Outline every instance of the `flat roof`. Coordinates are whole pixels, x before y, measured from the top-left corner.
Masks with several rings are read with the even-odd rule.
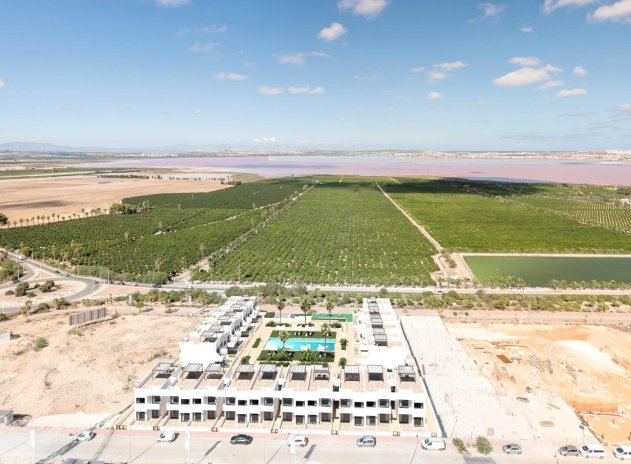
[[[314,372],[319,373],[329,373],[329,366],[325,364],[321,364],[323,365],[315,365],[314,368]]]
[[[274,373],[278,371],[278,369],[276,365],[272,364],[261,364],[260,367],[260,372],[265,373]]]
[[[302,364],[294,364],[296,365],[291,365],[289,368],[289,373],[305,373],[306,371],[306,365]]]
[[[160,362],[153,368],[152,372],[155,373],[168,373],[173,371],[173,365],[172,363]]]
[[[189,363],[184,367],[184,371],[185,373],[196,372],[201,372],[203,369],[203,364],[199,363]]]
[[[345,375],[350,374],[359,374],[359,365],[347,365],[344,367],[344,371]]]
[[[211,363],[213,364],[209,364],[206,369],[206,372],[219,372],[222,370],[223,366],[221,363]]]
[[[416,373],[413,367],[411,366],[405,365],[401,365],[397,368],[400,375],[416,375]]]
[[[237,368],[237,373],[241,374],[244,373],[250,373],[254,372],[254,366],[250,364],[240,364]]]
[[[367,368],[369,374],[383,374],[383,366],[379,365],[368,365]]]

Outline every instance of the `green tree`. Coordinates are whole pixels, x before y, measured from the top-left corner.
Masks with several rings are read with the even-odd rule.
[[[8,224],[9,223],[9,219],[4,213],[0,213],[0,225],[3,226]]]
[[[334,305],[331,299],[329,298],[327,298],[327,300],[325,304],[326,312],[327,310],[329,323],[330,325],[331,319],[331,313],[334,307]]]
[[[476,440],[476,450],[481,454],[486,455],[490,454],[493,450],[492,446],[487,438],[482,436],[478,436]]]
[[[279,312],[279,323],[283,324],[282,323],[282,311],[285,307],[286,304],[284,299],[280,298],[279,298],[276,303],[277,308]]]
[[[29,286],[28,282],[21,282],[19,283],[18,283],[15,289],[15,296],[17,297],[25,296],[29,288]]]
[[[307,315],[311,308],[313,304],[313,301],[309,298],[306,297],[301,300],[300,304],[300,308],[304,315],[304,323],[306,326],[307,322]]]
[[[283,331],[280,332],[278,337],[282,343],[282,349],[284,352],[286,341],[290,338],[289,336],[289,332],[283,330]]]
[[[320,330],[324,338],[324,339],[325,353],[326,351],[327,343],[327,339],[331,334],[331,328],[329,324],[326,323],[322,324],[322,325]]]

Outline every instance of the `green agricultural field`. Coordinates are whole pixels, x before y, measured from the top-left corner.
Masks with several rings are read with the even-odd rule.
[[[152,207],[159,207],[179,209],[196,208],[219,208],[250,209],[262,207],[282,201],[295,193],[301,192],[312,180],[308,178],[286,178],[266,180],[238,185],[225,189],[211,192],[189,193],[171,193],[132,197],[124,199],[122,203],[139,204],[146,202]]]
[[[309,180],[305,178],[298,180],[289,179],[257,182],[232,187],[215,192],[195,194],[191,200],[190,194],[174,194],[178,204],[166,204],[142,213],[118,215],[103,215],[34,226],[0,229],[0,245],[9,249],[19,249],[25,254],[45,259],[52,263],[61,263],[79,273],[117,279],[164,283],[169,276],[188,268],[223,248],[269,219],[289,198],[303,191]],[[125,199],[132,204],[150,202],[154,196]],[[157,196],[169,200],[174,199],[171,194]],[[259,200],[260,204],[254,204],[253,198]]]
[[[562,216],[544,213],[533,208],[521,206],[504,200],[503,195],[515,195],[503,186],[479,184],[472,182],[440,180],[419,180],[401,179],[401,184],[389,184],[383,185],[394,200],[421,224],[447,249],[462,251],[489,252],[603,252],[618,253],[631,251],[631,240],[629,236],[613,230],[583,224]],[[523,186],[519,189],[530,195],[537,193],[539,186]]]
[[[312,283],[352,283],[425,285],[433,283],[429,274],[438,269],[430,256],[437,251],[374,185],[366,183],[355,184],[346,182],[318,185],[286,213],[250,240],[220,261],[213,270],[216,279],[232,281]],[[208,278],[208,274],[202,274],[201,278]]]

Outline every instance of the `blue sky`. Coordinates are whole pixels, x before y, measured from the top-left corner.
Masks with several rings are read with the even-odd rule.
[[[3,3],[0,16],[0,142],[28,141],[80,146],[140,148],[166,148],[343,149],[530,150],[631,149],[631,0],[519,0],[487,3],[465,0],[22,0]]]

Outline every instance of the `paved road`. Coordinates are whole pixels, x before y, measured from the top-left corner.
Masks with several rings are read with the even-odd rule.
[[[549,447],[536,448],[538,453],[526,449],[524,456],[505,456],[495,451],[489,458],[460,456],[451,446],[444,452],[422,450],[414,438],[377,437],[377,446],[372,449],[357,448],[354,444],[355,437],[321,435],[311,435],[308,446],[298,449],[294,456],[285,444],[285,435],[254,434],[254,442],[248,446],[229,445],[229,439],[232,434],[222,433],[192,432],[189,451],[184,450],[185,440],[182,434],[172,443],[159,443],[155,441],[158,432],[97,430],[97,438],[88,442],[72,443],[73,434],[68,431],[43,429],[36,432],[34,453],[29,444],[29,430],[9,427],[0,429],[0,464],[31,462],[53,456],[60,451],[65,453],[54,457],[59,460],[72,457],[90,460],[100,459],[113,462],[146,463],[238,464],[247,463],[279,464],[316,463],[342,464],[375,462],[412,464],[483,463],[514,464],[537,463],[562,463],[566,461],[554,458],[554,450]],[[567,462],[575,462],[578,458],[567,458]],[[601,462],[616,462],[611,457]],[[48,462],[60,462],[53,459]]]
[[[65,298],[71,302],[78,302],[98,292],[109,283],[104,279],[78,276],[69,274],[58,274],[55,268],[34,260],[25,259],[21,263],[30,270],[23,280],[35,283],[40,272],[49,274],[49,277],[59,281],[75,281],[83,284],[82,290]],[[454,288],[459,294],[474,294],[481,290],[489,294],[516,295],[604,295],[624,296],[631,294],[631,290],[595,290],[589,289],[581,290],[575,289],[557,290],[549,288],[541,288],[503,289],[486,287],[484,288]],[[357,293],[377,293],[384,287],[390,292],[396,293],[419,294],[428,292],[435,293],[441,293],[450,290],[449,288],[425,287],[392,286],[388,287],[364,285],[337,285],[314,284],[306,286],[309,291],[317,289],[327,291]],[[184,281],[177,281],[171,284],[162,286],[163,290],[179,290],[193,288],[216,292],[222,294],[229,288],[235,285],[245,288],[265,285],[265,283],[242,283],[226,282],[204,283],[196,284]],[[133,284],[128,283],[119,287],[131,292],[150,289],[151,285]],[[0,309],[0,311],[9,314],[17,312],[20,307]],[[17,260],[17,255],[13,253],[8,253],[12,259]],[[6,283],[2,288],[11,285]]]

